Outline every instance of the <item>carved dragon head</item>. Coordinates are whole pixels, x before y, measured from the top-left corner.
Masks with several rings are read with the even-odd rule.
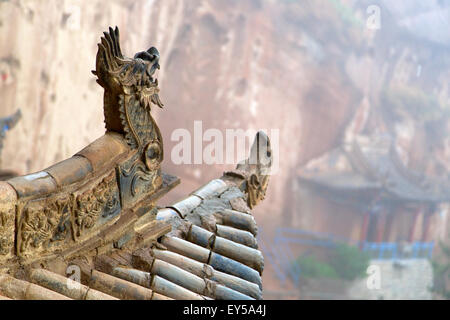
[[[159,94],[158,82],[154,75],[155,71],[160,68],[159,62],[160,54],[156,48],[152,47],[146,51],[136,53],[133,58],[124,57],[121,50],[119,30],[116,26],[114,30],[110,27],[109,32],[105,32],[98,46],[96,61],[96,70],[91,72],[98,77],[97,81],[104,89],[104,110],[106,127],[107,131],[114,131],[124,134],[130,146],[142,150],[150,145],[152,146],[159,145],[160,150],[151,150],[162,156],[162,139],[159,130],[150,114],[152,104],[163,107]]]

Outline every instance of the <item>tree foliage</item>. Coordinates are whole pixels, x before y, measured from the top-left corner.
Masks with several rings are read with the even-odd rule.
[[[433,273],[434,279],[434,283],[433,287],[431,291],[441,298],[449,300],[450,298],[450,285],[449,287],[450,279],[450,246],[446,246],[444,243],[440,243],[440,247],[442,254],[440,261],[436,259],[432,261]]]
[[[295,262],[300,269],[301,275],[306,278],[337,278],[347,280],[352,280],[364,276],[368,267],[370,258],[366,253],[360,251],[358,248],[344,244],[337,244],[332,250],[330,254],[321,261],[312,256],[303,256],[298,258]]]

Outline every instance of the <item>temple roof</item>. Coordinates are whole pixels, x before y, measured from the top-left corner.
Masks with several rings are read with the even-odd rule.
[[[144,214],[133,226],[142,236],[142,247],[132,250],[125,245],[105,254],[100,254],[90,261],[73,260],[73,265],[81,266],[83,278],[78,290],[70,290],[71,281],[51,267],[29,269],[25,275],[15,277],[7,274],[0,275],[0,299],[227,299],[262,299],[262,286],[261,275],[264,264],[262,253],[258,248],[256,237],[257,225],[246,203],[246,195],[225,177],[211,181],[184,199],[166,208],[158,208],[156,215],[156,222]],[[126,232],[122,241],[126,244]]]
[[[0,212],[4,220],[0,226],[0,245],[3,262],[0,266],[0,299],[247,299],[262,299],[262,274],[265,261],[257,243],[257,224],[251,213],[251,208],[264,198],[268,177],[259,162],[249,161],[260,153],[259,145],[271,148],[267,136],[259,131],[252,147],[249,160],[239,163],[235,171],[227,172],[191,193],[185,198],[165,208],[154,206],[157,200],[180,183],[177,177],[163,173],[161,186],[138,203],[133,202],[127,207],[113,199],[124,199],[122,187],[114,175],[107,173],[93,180],[96,171],[104,172],[104,168],[119,167],[128,149],[122,137],[114,133],[107,133],[74,156],[37,173],[18,177],[0,183]],[[83,208],[97,221],[85,235],[80,235],[77,211]],[[80,283],[67,279],[66,274],[70,268],[80,268]],[[84,197],[66,197],[67,192],[77,194],[83,190],[94,197],[84,204]],[[109,209],[99,216],[93,201]],[[15,203],[25,203],[29,209],[16,212]],[[76,219],[70,224],[64,217],[65,211]],[[15,214],[19,217],[19,228],[14,227]],[[116,182],[119,186],[118,195],[116,189]],[[72,204],[70,199],[79,199]]]
[[[301,181],[312,183],[333,190],[343,192],[361,192],[369,190],[379,194],[385,198],[395,201],[444,202],[450,201],[450,195],[449,191],[450,182],[444,179],[440,180],[434,179],[415,173],[404,165],[389,138],[378,136],[371,137],[360,137],[351,143],[344,144],[307,163],[298,173]]]
[[[0,183],[0,213],[7,212],[0,232],[2,253],[5,260],[0,265],[0,299],[233,299],[262,299],[262,274],[264,266],[264,259],[256,240],[258,227],[250,209],[264,198],[268,178],[260,173],[268,174],[259,164],[247,160],[238,164],[236,170],[224,173],[222,177],[213,180],[173,204],[163,208],[154,205],[155,201],[180,183],[178,178],[162,173],[162,184],[155,193],[128,208],[124,207],[112,216],[114,223],[104,221],[97,215],[99,220],[85,236],[75,235],[75,239],[58,231],[61,227],[48,230],[55,223],[50,220],[53,208],[52,197],[60,198],[59,193],[69,187],[90,184],[93,169],[103,171],[103,166],[117,166],[116,160],[123,158],[125,146],[120,135],[108,133],[74,156],[40,172],[16,178]],[[32,202],[45,201],[45,206],[22,212],[18,229],[8,222],[13,220],[15,212],[14,207],[16,202],[28,203],[28,199],[36,199]],[[97,191],[99,184],[114,191],[115,180],[109,173],[105,178],[94,183],[93,194],[102,194],[106,191]],[[260,131],[256,137],[250,153],[250,159],[259,154],[259,142],[270,147],[267,136]],[[66,278],[67,270],[74,267],[80,269],[80,284]],[[57,201],[58,210],[73,210],[64,197]],[[64,225],[77,235],[77,219],[74,225]],[[89,206],[90,214],[95,214],[96,206]],[[252,183],[255,179],[258,183],[256,190]],[[117,203],[107,199],[106,205]],[[33,242],[27,241],[29,234]],[[78,206],[83,209],[81,201]],[[42,225],[36,225],[39,220]]]
[[[265,197],[272,161],[272,152],[269,139],[264,132],[257,133],[248,158],[239,163],[234,171],[228,172],[188,195],[185,199],[165,208],[158,207],[157,201],[180,183],[178,178],[162,172],[161,165],[164,158],[162,135],[151,113],[151,105],[164,106],[159,98],[159,88],[154,73],[159,67],[159,53],[156,48],[150,48],[146,59],[124,57],[120,48],[118,27],[101,37],[94,74],[98,77],[97,81],[105,90],[104,106],[106,130],[105,134],[71,157],[41,171],[0,182],[0,296],[13,299],[191,299],[262,299],[262,286],[263,256],[256,243],[257,226],[250,210]],[[67,278],[74,271],[75,278]]]

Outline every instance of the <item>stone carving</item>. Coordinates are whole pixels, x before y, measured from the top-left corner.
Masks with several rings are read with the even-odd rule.
[[[11,250],[14,244],[14,239],[9,236],[10,232],[9,231],[14,228],[15,219],[14,218],[14,211],[15,210],[11,209],[7,211],[0,211],[0,255],[7,255]]]
[[[159,97],[158,81],[152,77],[159,66],[159,53],[157,49],[152,47],[145,52],[138,52],[133,59],[124,57],[121,51],[119,37],[119,31],[116,26],[115,30],[109,27],[109,33],[105,32],[99,45],[96,61],[96,70],[92,72],[98,77],[97,82],[105,89],[104,96],[104,107],[106,130],[123,133],[131,147],[140,149],[148,147],[151,142],[157,139],[162,147],[162,139],[159,131],[150,113],[152,103],[162,108],[163,105]]]
[[[259,130],[252,145],[249,158],[237,165],[236,171],[226,172],[225,175],[241,179],[244,181],[242,189],[246,190],[247,196],[247,204],[250,209],[254,208],[258,203],[264,199],[268,185],[270,174],[270,170],[272,163],[272,151],[269,138],[264,132],[260,131]]]
[[[60,242],[72,241],[80,237],[86,229],[91,229],[97,224],[101,224],[111,219],[119,213],[121,209],[117,184],[114,169],[110,174],[101,180],[97,185],[80,194],[62,195],[55,199],[42,199],[30,202],[21,210],[18,235],[18,254],[23,255],[45,251],[56,245]]]
[[[115,30],[109,27],[109,33],[105,32],[98,46],[96,69],[93,73],[98,77],[97,81],[104,89],[104,108],[106,129],[124,134],[126,141],[133,149],[137,149],[137,156],[118,168],[118,172],[122,205],[127,206],[136,202],[142,197],[150,194],[160,187],[162,183],[160,165],[163,159],[163,148],[162,135],[151,114],[151,103],[163,108],[159,95],[158,81],[154,77],[155,70],[160,68],[159,63],[160,56],[158,50],[152,47],[146,51],[137,53],[132,59],[122,55],[119,38],[119,31],[116,26]]]
[[[144,163],[137,157],[133,157],[127,162],[117,168],[119,179],[121,199],[123,205],[128,207],[134,204],[144,196],[150,194],[162,185],[161,170],[158,168],[151,170],[149,170],[152,166],[151,154],[148,162]]]
[[[115,176],[115,172],[113,172],[106,177],[97,185],[91,190],[86,191],[76,197],[76,207],[74,211],[75,229],[75,236],[76,238],[80,237],[85,229],[91,229],[100,220],[104,221],[116,215],[120,212],[120,205],[118,191]]]
[[[257,174],[252,174],[247,181],[247,185],[248,203],[249,208],[252,209],[261,201],[264,200],[269,180],[269,176],[267,175],[261,177],[262,181],[260,181],[260,179]]]
[[[51,243],[66,239],[70,229],[70,216],[72,209],[72,204],[71,197],[67,196],[45,203],[36,202],[30,204],[22,210],[22,217],[19,228],[18,243],[18,252],[22,254],[34,249],[45,249],[49,247]]]
[[[0,260],[9,258],[13,252],[15,238],[16,210],[17,192],[8,184],[0,181]]]
[[[53,173],[46,174],[46,180],[51,188],[40,181],[20,180],[13,191],[19,195],[17,206],[0,208],[0,255],[7,255],[14,247],[18,256],[27,258],[34,257],[80,243],[118,220],[122,208],[132,208],[142,200],[153,195],[162,186],[162,175],[160,165],[164,157],[162,135],[151,114],[151,104],[164,107],[159,97],[158,81],[154,78],[155,70],[159,68],[159,51],[153,47],[130,58],[123,56],[120,47],[118,27],[105,32],[98,46],[95,74],[98,82],[104,89],[104,112],[107,133],[114,132],[122,135],[128,146],[123,143],[122,137],[113,137],[114,143],[119,143],[123,150],[119,162],[98,162],[102,165],[94,166],[91,157],[81,154],[77,157],[84,157],[87,161],[70,161],[76,165],[83,166],[85,162],[90,162],[90,167],[70,171],[77,175],[76,179],[60,167],[48,169]],[[101,153],[97,154],[98,149],[107,148],[111,139],[105,139],[103,143],[95,145],[86,152],[96,161],[95,155],[101,157]],[[20,112],[0,124],[0,134],[4,132],[3,128],[10,128],[20,116]],[[23,194],[17,193],[17,185],[30,192]],[[8,233],[2,230],[15,230]],[[2,234],[10,235],[2,238]]]

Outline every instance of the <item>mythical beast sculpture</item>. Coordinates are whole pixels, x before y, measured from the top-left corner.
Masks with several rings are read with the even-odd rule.
[[[158,95],[159,91],[157,79],[153,77],[156,70],[160,68],[159,63],[160,54],[156,48],[152,47],[146,51],[136,53],[133,59],[124,56],[121,51],[119,30],[117,27],[113,30],[110,26],[109,33],[105,32],[98,46],[96,61],[96,70],[91,72],[98,77],[97,81],[104,89],[104,110],[105,122],[107,131],[122,133],[130,147],[137,150],[137,155],[141,155],[141,159],[134,159],[128,168],[124,167],[120,168],[122,174],[124,178],[134,175],[131,184],[131,197],[137,193],[136,187],[137,179],[151,181],[155,190],[161,185],[159,166],[163,159],[163,145],[161,133],[150,113],[152,104],[164,107]]]
[[[122,53],[119,41],[119,31],[117,27],[104,33],[98,46],[95,74],[98,82],[104,89],[104,110],[106,129],[105,134],[72,157],[39,172],[7,180],[2,186],[5,191],[0,194],[0,233],[7,245],[0,244],[0,261],[13,261],[15,255],[30,261],[34,259],[39,260],[57,251],[67,251],[69,256],[74,251],[81,250],[100,234],[106,233],[99,245],[109,249],[112,243],[118,240],[113,233],[105,230],[114,225],[125,225],[117,228],[117,234],[123,232],[127,225],[144,213],[150,212],[155,206],[156,200],[180,182],[178,178],[162,173],[160,166],[163,159],[163,143],[161,133],[151,114],[151,104],[163,107],[159,95],[158,81],[153,77],[155,72],[159,67],[159,51],[153,47],[147,51],[138,53],[132,58],[125,57]],[[156,213],[152,213],[150,218],[155,219]]]

